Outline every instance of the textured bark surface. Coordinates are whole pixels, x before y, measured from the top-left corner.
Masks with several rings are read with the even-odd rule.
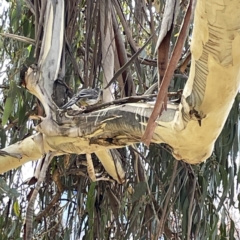
[[[157,121],[157,125],[152,141],[154,143],[166,143],[170,145],[176,158],[181,159],[189,163],[199,163],[205,160],[211,155],[215,140],[220,133],[230,110],[240,85],[240,56],[239,52],[240,40],[239,30],[240,26],[240,1],[202,1],[197,2],[195,15],[192,45],[192,62],[190,76],[184,89],[181,104],[177,105],[168,105],[168,108]],[[138,142],[141,138],[152,110],[153,105],[149,103],[137,103],[111,107],[91,113],[70,117],[68,113],[58,111],[48,95],[41,89],[49,85],[49,75],[51,79],[55,77],[47,63],[43,59],[40,70],[35,71],[29,70],[26,79],[27,83],[33,82],[30,88],[27,84],[28,90],[39,98],[44,106],[46,116],[36,129],[39,133],[11,146],[7,147],[3,150],[10,153],[22,155],[20,160],[9,155],[0,156],[0,172],[4,172],[21,165],[28,161],[37,159],[50,150],[56,152],[60,155],[68,153],[89,153],[107,149],[117,148]],[[48,56],[45,52],[42,56]],[[50,74],[40,74],[44,72]]]

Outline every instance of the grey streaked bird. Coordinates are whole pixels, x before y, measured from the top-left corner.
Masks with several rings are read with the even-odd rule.
[[[94,105],[98,103],[102,100],[102,91],[100,88],[96,88],[92,89],[88,88],[89,89],[82,89],[73,96],[66,104],[61,107],[61,109],[67,109],[74,105],[74,104],[78,106],[79,107],[83,107],[91,105]]]

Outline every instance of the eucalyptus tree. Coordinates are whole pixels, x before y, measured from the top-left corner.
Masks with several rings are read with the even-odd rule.
[[[0,164],[1,178],[0,233],[1,239],[50,239],[157,239],[161,236],[166,239],[214,239],[239,237],[236,225],[238,216],[233,213],[234,206],[239,210],[237,199],[240,179],[239,166],[239,76],[240,54],[237,49],[240,44],[239,26],[240,0],[235,0],[219,4],[211,0],[199,1],[135,1],[62,1],[26,1],[9,1],[9,7],[2,12],[1,42],[2,70],[1,97],[1,139]],[[83,108],[61,109],[79,88],[102,87],[103,91],[103,103]],[[25,162],[36,161],[32,163],[35,175],[23,182],[24,173],[22,166]]]

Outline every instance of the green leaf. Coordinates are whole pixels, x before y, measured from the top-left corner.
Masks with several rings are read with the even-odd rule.
[[[17,217],[21,216],[20,215],[20,210],[18,201],[16,200],[13,205],[14,212]]]
[[[16,221],[13,221],[11,225],[11,229],[8,235],[8,238],[12,237],[15,231],[17,223],[16,225]]]
[[[229,192],[229,183],[227,173],[225,169],[220,165],[220,171],[222,179],[223,192],[221,196],[220,201],[218,205],[217,211],[219,211],[221,207],[222,207],[225,200],[228,192]]]
[[[188,218],[189,202],[188,197],[186,197],[186,198],[183,205],[183,209],[182,224],[182,230],[183,236],[186,236],[188,225],[189,227],[188,222]]]
[[[125,240],[129,239],[130,234],[134,231],[132,231],[134,228],[136,219],[139,214],[139,210],[141,206],[139,203],[138,205],[134,205],[134,210],[133,208],[132,212],[129,222],[130,220],[130,224],[128,230],[128,231],[124,239]]]
[[[146,183],[144,182],[138,182],[140,183],[136,184],[134,191],[134,194],[132,196],[132,202],[134,202],[138,200],[145,194],[147,187]]]
[[[4,148],[6,144],[6,131],[3,129],[1,129],[0,132],[0,140],[1,148]]]
[[[7,194],[7,196],[11,198],[14,197],[18,197],[20,195],[17,191],[17,190],[12,188],[12,189],[8,186],[6,182],[1,178],[0,179],[0,193],[2,192]]]
[[[16,97],[17,91],[17,87],[15,83],[16,82],[11,81],[7,99],[4,107],[4,111],[2,119],[2,125],[4,126],[7,122],[10,115],[14,107],[14,102]]]
[[[89,224],[88,222],[89,228],[88,235],[88,239],[93,239],[94,229],[93,227],[94,223],[94,213],[95,197],[95,192],[96,182],[92,182],[89,189],[87,197],[87,209],[89,220],[88,218]]]
[[[211,215],[211,221],[212,219],[211,223],[211,227],[212,225],[210,234],[213,240],[214,239],[215,239],[216,236],[218,231],[217,224],[219,222],[219,218],[218,215],[214,214]]]
[[[234,239],[235,225],[234,221],[231,219],[230,228],[229,235],[229,239]]]

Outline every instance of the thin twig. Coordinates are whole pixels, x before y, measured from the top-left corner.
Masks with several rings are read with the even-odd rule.
[[[34,55],[38,60],[39,48],[40,42],[40,38],[42,30],[42,28],[44,24],[45,23],[43,23],[46,10],[47,1],[43,1],[40,13],[40,16],[37,27],[35,27],[37,32],[36,35],[36,45]]]
[[[0,35],[6,38],[10,38],[13,39],[26,43],[30,44],[35,45],[36,41],[33,39],[26,37],[14,34],[8,33],[0,33]]]
[[[150,42],[154,35],[152,35],[138,51],[133,55],[131,59],[130,58],[128,62],[127,62],[117,71],[113,77],[109,82],[105,88],[106,89],[123,73],[133,62],[144,49],[148,44]]]
[[[35,9],[33,3],[29,0],[25,0],[25,2],[27,6],[33,14],[35,17]]]
[[[174,181],[177,174],[178,161],[175,161],[174,165],[171,179],[168,190],[166,198],[164,207],[163,209],[161,218],[159,224],[157,228],[158,233],[157,233],[155,238],[156,240],[159,239],[159,238],[162,234],[164,222],[165,216],[167,210],[168,204],[172,195],[171,194],[174,184]]]
[[[194,176],[193,185],[192,189],[192,193],[189,205],[188,214],[188,225],[187,240],[190,240],[191,238],[191,232],[192,222],[193,210],[194,198],[196,186],[196,183],[197,179],[195,175]]]
[[[125,19],[123,12],[119,3],[117,0],[114,0],[113,3],[115,7],[115,9],[121,22],[129,43],[134,51],[135,52],[139,51],[138,50],[134,41],[132,37],[131,31],[130,30]]]

